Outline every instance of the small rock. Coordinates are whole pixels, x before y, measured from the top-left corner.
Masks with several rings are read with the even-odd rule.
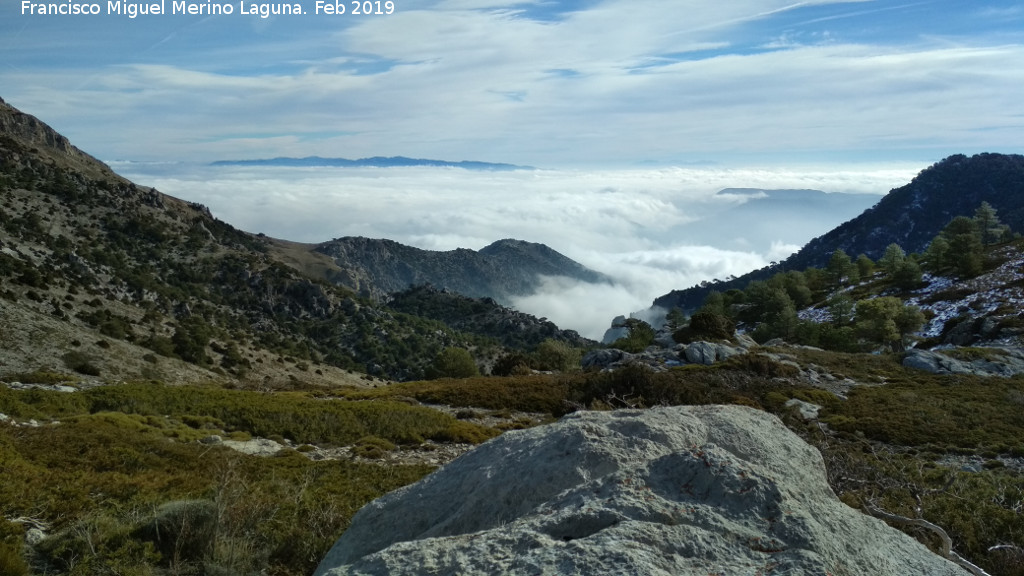
[[[746,334],[736,333],[735,338],[740,348],[747,350],[758,346],[757,342],[753,338]]]
[[[804,420],[817,420],[821,406],[794,398],[787,401],[783,406],[790,408],[795,406]]]
[[[40,528],[33,527],[28,529],[25,534],[25,543],[30,546],[35,546],[44,540],[48,535]]]

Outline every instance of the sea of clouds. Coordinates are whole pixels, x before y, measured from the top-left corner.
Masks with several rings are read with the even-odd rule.
[[[616,283],[597,285],[547,277],[540,292],[510,303],[517,308],[599,340],[614,316],[648,308],[655,297],[711,279],[739,275],[787,256],[811,239],[856,215],[836,213],[834,218],[790,219],[787,225],[771,232],[739,229],[728,221],[728,208],[750,200],[743,195],[715,194],[724,188],[813,189],[834,193],[883,194],[910,181],[923,165],[901,165],[795,169],[735,169],[700,167],[590,171],[556,170],[475,171],[453,168],[295,168],[113,163],[114,168],[137,183],[209,207],[215,216],[239,228],[289,240],[314,243],[345,236],[384,238],[430,250],[479,249],[499,239],[513,238],[545,244],[579,262],[614,278]],[[684,241],[688,225],[702,223],[702,237]]]

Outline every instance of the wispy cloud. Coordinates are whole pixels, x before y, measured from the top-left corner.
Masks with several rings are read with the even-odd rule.
[[[910,2],[799,2],[759,0],[681,5],[666,0],[532,3],[465,1],[403,3],[400,10],[387,17],[330,21],[310,17],[256,21],[224,17],[182,24],[171,19],[122,22],[125,39],[70,34],[73,60],[62,60],[67,47],[35,40],[15,68],[0,69],[5,99],[68,129],[80,144],[105,157],[189,159],[313,154],[347,156],[389,154],[500,161],[551,167],[629,165],[645,161],[668,165],[694,160],[789,162],[843,155],[929,159],[955,152],[1024,150],[1018,127],[1024,104],[1017,96],[1024,79],[1022,35],[1003,28],[998,20]],[[327,128],[346,135],[310,142],[301,135]],[[951,32],[956,18],[973,22],[970,34]],[[32,38],[48,38],[45,21],[33,24]],[[906,18],[925,8],[946,17]],[[906,37],[893,39],[894,20]],[[990,9],[1013,11],[998,1]],[[89,44],[105,45],[101,56]]]

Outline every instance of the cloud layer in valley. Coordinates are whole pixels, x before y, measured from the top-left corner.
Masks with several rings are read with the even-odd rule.
[[[862,198],[865,208],[890,189],[908,182],[923,166],[907,165],[867,166],[859,170],[828,168],[798,170],[681,168],[591,171],[524,170],[507,172],[472,171],[450,168],[258,168],[123,164],[113,166],[137,182],[210,207],[214,215],[245,230],[296,241],[319,242],[342,236],[385,238],[426,249],[481,248],[500,238],[513,238],[543,243],[582,263],[616,279],[616,285],[596,286],[549,278],[542,293],[515,302],[516,307],[598,338],[614,316],[647,307],[660,294],[710,279],[738,275],[783,258],[814,237],[857,214],[837,212],[826,217],[788,210],[779,226],[736,228],[735,209],[753,196],[717,193],[726,187],[816,189],[834,193],[870,194]],[[702,232],[697,238],[688,232],[698,227]]]

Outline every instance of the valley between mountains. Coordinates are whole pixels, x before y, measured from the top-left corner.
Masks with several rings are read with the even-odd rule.
[[[0,103],[0,574],[274,574],[467,573],[557,574],[563,566],[580,573],[893,574],[1024,574],[1024,157],[998,154],[949,157],[787,259],[742,277],[680,289],[659,297],[646,313],[617,319],[602,344],[508,306],[552,275],[597,284],[615,282],[541,244],[502,238],[482,250],[426,251],[385,240],[349,237],[308,245],[238,230],[203,207],[122,178],[38,119]]]

